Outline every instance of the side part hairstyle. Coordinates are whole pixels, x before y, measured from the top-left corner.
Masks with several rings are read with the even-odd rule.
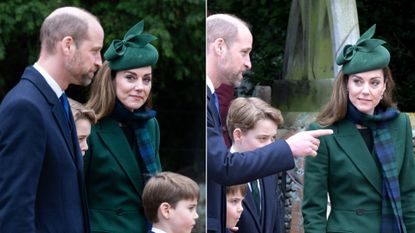
[[[188,177],[176,173],[170,172],[161,172],[150,178],[146,185],[144,189],[142,198],[144,207],[144,211],[147,218],[151,223],[157,223],[159,220],[157,216],[158,210],[161,204],[166,202],[175,209],[177,203],[182,200],[199,200],[200,191],[197,183]]]
[[[233,133],[236,128],[242,129],[240,130],[245,133],[249,130],[253,129],[258,121],[264,119],[268,119],[272,121],[277,125],[282,124],[283,122],[283,118],[281,112],[277,109],[273,107],[269,104],[259,98],[255,97],[245,98],[247,97],[239,97],[231,102],[228,112],[226,123],[229,135],[232,141],[234,142]]]

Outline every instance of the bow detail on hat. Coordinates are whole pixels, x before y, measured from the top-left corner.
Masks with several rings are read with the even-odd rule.
[[[104,58],[109,61],[123,56],[126,52],[127,48],[132,47],[138,48],[146,46],[148,43],[157,39],[158,38],[154,36],[149,34],[142,34],[144,27],[144,21],[142,20],[132,27],[124,36],[123,40],[115,39],[111,44],[105,53]]]
[[[386,43],[385,41],[378,39],[371,39],[373,36],[375,32],[376,27],[376,23],[362,35],[354,45],[349,44],[344,47],[342,53],[337,57],[336,62],[339,65],[343,65],[348,62],[351,61],[357,52],[362,52],[367,53],[372,51],[377,47]]]

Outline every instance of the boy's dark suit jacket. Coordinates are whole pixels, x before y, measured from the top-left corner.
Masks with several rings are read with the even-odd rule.
[[[284,213],[283,209],[284,207],[280,197],[281,191],[279,190],[277,182],[278,182],[276,175],[271,175],[260,179],[261,197],[261,205],[262,207],[261,216],[258,215],[255,204],[253,198],[252,194],[249,190],[243,201],[243,206],[244,210],[239,221],[237,225],[239,228],[238,233],[284,233]]]
[[[83,162],[76,134],[75,126],[71,112],[69,124],[74,130],[69,130],[64,110],[57,96],[37,70],[30,66],[25,71],[20,82],[9,92],[0,106],[0,232],[63,232],[80,233],[89,232],[89,227],[85,193],[83,181]]]
[[[208,232],[226,232],[226,203],[225,186],[244,183],[282,171],[290,169],[294,167],[294,162],[291,151],[287,143],[283,140],[279,140],[264,147],[251,152],[239,153],[230,153],[224,142],[218,113],[216,109],[212,93],[207,86],[207,181],[207,228]]]

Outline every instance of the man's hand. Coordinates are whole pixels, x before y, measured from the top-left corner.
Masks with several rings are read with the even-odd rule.
[[[286,140],[293,154],[293,156],[313,156],[313,157],[317,155],[317,150],[320,143],[318,137],[322,136],[327,135],[333,134],[333,131],[330,129],[319,129],[321,130],[316,130],[306,131],[300,132],[290,137]]]

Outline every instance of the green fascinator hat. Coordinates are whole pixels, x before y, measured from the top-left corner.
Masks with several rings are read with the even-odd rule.
[[[125,35],[122,40],[117,39],[113,40],[111,44],[104,54],[104,58],[109,62],[109,67],[113,70],[126,70],[135,68],[139,68],[148,66],[152,66],[156,64],[159,56],[157,49],[149,42],[156,40],[157,38],[151,34],[147,34],[143,33],[144,25],[144,21],[142,20],[131,28]]]
[[[386,43],[385,41],[378,39],[372,39],[376,29],[376,25],[374,25],[366,31],[358,40],[354,45],[349,44],[344,47],[342,52],[337,56],[336,63],[343,66],[342,70],[345,75],[352,74],[378,69],[382,69],[388,66],[390,59],[390,54],[388,50],[382,45]]]

